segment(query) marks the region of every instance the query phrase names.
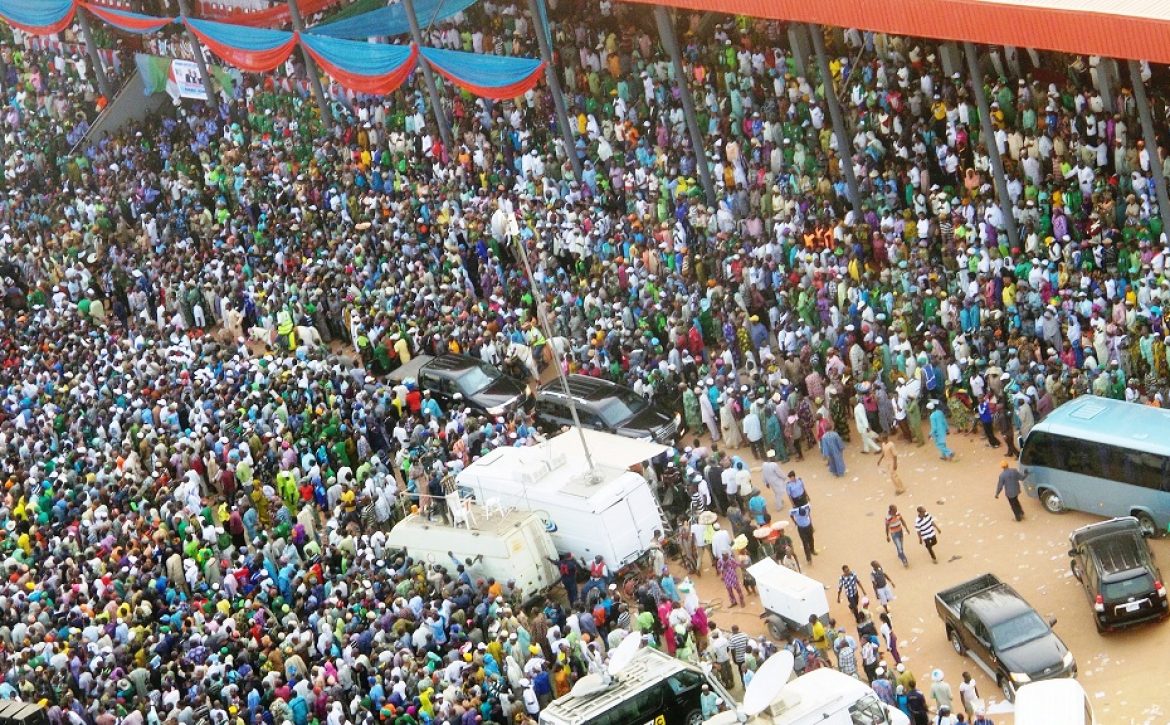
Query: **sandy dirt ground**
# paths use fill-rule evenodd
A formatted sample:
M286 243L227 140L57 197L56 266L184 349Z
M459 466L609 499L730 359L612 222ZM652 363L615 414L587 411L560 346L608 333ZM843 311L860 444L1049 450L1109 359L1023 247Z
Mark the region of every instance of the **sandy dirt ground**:
M976 663L953 652L935 609L935 592L988 571L1009 583L1043 615L1058 618L1055 629L1076 657L1081 680L1101 724L1170 723L1170 689L1166 685L1170 668L1162 649L1170 644L1170 623L1144 625L1128 631L1101 636L1094 629L1091 610L1083 589L1070 573L1067 536L1074 528L1101 518L1082 513L1048 514L1035 499L1021 498L1026 514L1024 522L1015 523L1006 500L993 498L1002 449L992 450L981 437L951 435L948 443L959 455L957 462L942 462L929 439L923 448L898 440L899 468L908 492L898 497L876 463L877 455L862 455L855 437L847 452L847 475L833 478L817 452L792 466L805 481L811 498L818 555L804 572L827 585L832 615L854 635L853 618L845 603L835 604L836 583L842 564L849 564L869 589L869 561L878 559L894 581L896 598L890 610L902 657L927 693L931 669L941 667L957 698L962 672L974 674L982 697L988 704L1003 696ZM938 547L939 564L933 565L911 531L905 542L910 567L904 570L884 536L883 517L890 503L895 503L912 528L916 505L925 505L941 528ZM746 608L727 608L726 592L708 562L697 582L701 598L713 604L713 620L726 630L734 623L752 635L764 634L759 598L749 595ZM1170 540L1152 542L1161 566L1170 568ZM754 480L760 485L759 466L746 447L736 452L752 463ZM1011 715L993 715L996 725L1013 722ZM873 612L881 612L874 597Z

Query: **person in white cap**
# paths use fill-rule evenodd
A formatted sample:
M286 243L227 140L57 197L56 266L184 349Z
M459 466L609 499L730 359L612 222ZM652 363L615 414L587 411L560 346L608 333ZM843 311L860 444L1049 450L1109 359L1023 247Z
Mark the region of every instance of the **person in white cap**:
M940 454L940 458L945 461L955 461L955 453L947 445L946 438L949 431L949 427L946 418L937 401L932 400L926 405L930 411L929 417L930 423L930 435Z

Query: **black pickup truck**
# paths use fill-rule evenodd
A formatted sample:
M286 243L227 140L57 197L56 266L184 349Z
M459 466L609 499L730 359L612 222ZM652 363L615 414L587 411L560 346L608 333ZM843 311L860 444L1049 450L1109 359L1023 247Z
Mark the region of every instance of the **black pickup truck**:
M1072 654L1052 629L1055 619L1046 622L1019 594L992 574L988 573L940 592L935 596L936 608L946 627L947 636L957 654L969 656L997 683L1008 700L1013 701L1018 687L1033 681L1076 676L1077 668Z

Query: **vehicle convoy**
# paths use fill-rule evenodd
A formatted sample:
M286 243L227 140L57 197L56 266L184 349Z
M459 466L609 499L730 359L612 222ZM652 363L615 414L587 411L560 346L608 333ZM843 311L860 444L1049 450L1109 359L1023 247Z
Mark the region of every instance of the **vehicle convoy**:
M568 375L566 381L569 391L567 395L560 380L556 379L542 386L535 395L535 408L538 424L545 430L551 432L574 424L570 404L574 402L581 426L589 429L608 432L625 437L648 440L669 445L678 437L682 417L659 405L651 404L633 390L609 381L584 375Z
M403 550L414 559L443 567L454 575L457 564L464 564L472 578L493 578L499 582L514 581L527 597L547 591L559 582L559 575L549 560L557 557L556 551L540 517L532 512L504 511L490 515L481 508L463 505L463 511L457 512L458 525L432 521L419 514L411 514L395 525L388 535L387 544L390 548Z
M1070 533L1070 567L1073 575L1080 582L1093 606L1095 626L1100 633L1146 622L1163 620L1170 616L1170 605L1162 578L1139 522L1134 517L1122 517L1081 527Z
M668 450L657 443L632 440L608 434L574 429L535 446L521 448L503 447L492 450L456 475L456 485L487 509L516 509L539 514L557 550L591 562L599 554L613 571L633 562L648 552L653 544L655 531L666 533L663 514L650 483L640 474L628 469ZM601 460L592 471L586 465L579 436L584 434L591 450Z
M1027 477L1024 481L1025 493L1040 500L1050 513L1078 510L1108 517L1131 516L1136 518L1147 535L1161 535L1170 523L1170 410L1094 396L1081 396L1061 405L1033 427L1022 445L1020 464Z
M992 574L988 573L940 592L935 596L936 608L945 625L947 636L957 654L969 656L995 681L1009 701L1014 699L1017 688L1033 681L1076 676L1077 668L1073 655L1052 629L1057 620L1045 621L1019 594Z
M529 396L525 385L484 361L472 356L451 354L437 356L419 355L387 374L387 379L398 382L413 378L422 390L429 391L445 410L454 407L467 407L491 416L501 416L527 404Z

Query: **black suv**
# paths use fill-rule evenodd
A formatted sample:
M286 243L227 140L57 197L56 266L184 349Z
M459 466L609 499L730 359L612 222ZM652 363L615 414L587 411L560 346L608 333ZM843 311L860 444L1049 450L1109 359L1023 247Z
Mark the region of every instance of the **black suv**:
M1166 619L1170 614L1167 592L1152 553L1142 534L1141 525L1135 517L1121 517L1078 528L1070 534L1070 566L1073 574L1084 588L1093 606L1095 624L1099 632L1106 632L1149 621Z
M491 416L505 415L520 406L529 407L531 397L524 383L509 377L493 366L475 357L455 354L446 354L435 357L420 355L388 374L388 378L395 381L414 379L421 388L431 393L444 409L468 407Z
M629 438L648 439L668 445L674 442L679 431L680 418L663 407L651 404L632 390L606 380L582 375L569 375L567 381L570 395L566 395L559 379L555 379L541 387L536 394L535 407L538 424L548 433L573 424L569 402L574 400L582 427L612 433Z

